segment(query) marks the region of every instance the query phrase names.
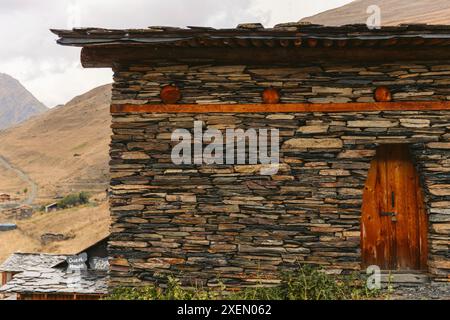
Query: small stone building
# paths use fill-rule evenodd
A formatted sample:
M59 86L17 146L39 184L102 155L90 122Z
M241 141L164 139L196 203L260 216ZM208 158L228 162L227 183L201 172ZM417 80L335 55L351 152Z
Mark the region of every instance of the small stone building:
M106 249L107 239L102 240L83 250L76 255L58 255L38 253L15 253L0 265L0 300L6 299L11 300L99 300L108 292L108 261ZM85 267L77 266L76 271L71 264L81 256L86 257L81 262Z
M303 264L319 265L334 273L345 273L376 265L385 270L413 270L429 274L435 281L450 281L450 26L405 25L372 30L363 25L335 27L289 23L265 30L260 24L246 24L234 29L152 27L142 30L77 29L72 31L56 30L59 44L82 47L81 60L85 67L113 68L114 82L111 108L113 133L110 152L112 233L109 244L112 285L139 285L161 281L169 274L214 287L218 279L230 286L243 286L258 283L276 283L279 272ZM185 136L194 137L197 123L203 131L215 129L224 134L229 129L278 129L280 166L273 175L261 174L262 163L228 162L207 164L200 158L175 164L172 154L179 142L172 140L175 130L184 129ZM208 145L205 137L192 141L192 150ZM252 158L246 147L246 159Z
M26 205L21 205L21 206L10 208L12 209L7 209L2 211L2 213L6 218L14 220L25 220L31 218L33 215L33 207Z
M0 194L0 203L2 203L11 201L11 196L8 194Z

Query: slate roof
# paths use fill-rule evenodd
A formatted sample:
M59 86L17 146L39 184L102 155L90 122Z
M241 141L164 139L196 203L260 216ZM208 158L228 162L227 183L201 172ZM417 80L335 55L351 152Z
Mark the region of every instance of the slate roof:
M22 272L36 267L45 268L52 268L63 262L67 259L68 255L61 255L39 254L14 253L2 264L0 266L0 271L7 272Z
M91 271L83 272L79 274L67 272L65 269L55 268L49 268L31 267L24 271L14 276L12 280L0 288L0 292L5 293L40 293L63 294L106 294L108 290L108 276L106 272Z
M102 46L141 45L157 47L224 47L228 48L249 47L316 47L401 46L431 45L436 46L450 46L450 25L442 25L410 24L395 26L385 26L380 29L370 30L363 24L355 24L336 27L308 24L303 22L279 24L273 28L264 28L260 23L242 24L233 29L216 29L209 27L192 27L182 28L159 26L150 27L146 29L128 29L122 30L116 29L84 28L69 30L59 30L55 29L51 31L59 36L58 44L83 47Z
M14 253L0 267L0 272L11 272L16 273L8 283L0 288L0 293L12 294L37 293L68 294L106 294L108 290L108 271L94 270L90 269L85 271L73 272L67 270L67 258L74 256L72 255L61 255L26 253ZM102 246L108 237L107 237L81 252L88 252L97 246Z

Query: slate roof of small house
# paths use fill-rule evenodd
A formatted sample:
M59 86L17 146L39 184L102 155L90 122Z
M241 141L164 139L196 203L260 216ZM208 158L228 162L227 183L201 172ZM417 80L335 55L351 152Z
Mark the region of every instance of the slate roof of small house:
M51 31L59 36L58 44L64 45L86 47L96 46L139 45L162 47L225 47L229 48L238 47L298 47L307 46L321 47L396 46L415 46L419 45L450 46L450 25L444 25L408 24L396 26L384 26L380 29L370 30L363 24L356 24L334 27L295 22L280 24L272 28L264 28L260 23L242 24L233 29L216 29L209 27L192 27L182 28L159 26L150 27L146 29L128 29L122 30L116 29L84 28L69 30L59 30L55 29Z
M0 292L7 293L33 293L72 294L106 294L107 290L108 276L107 272L91 271L83 272L79 275L68 272L64 269L56 268L31 267L26 270L14 276L12 280L0 288Z
M0 272L11 272L16 273L12 279L6 284L0 288L0 292L5 293L39 293L68 294L107 294L108 272L99 270L89 270L77 274L67 271L67 258L74 255L58 255L34 253L13 253L0 267ZM108 238L108 236L87 248L79 252L80 253L89 251L96 246L104 243ZM76 285L71 285L75 281Z
M21 272L37 267L46 268L50 268L54 267L63 262L67 259L68 255L62 255L40 254L18 253L14 253L2 264L0 266L0 272Z

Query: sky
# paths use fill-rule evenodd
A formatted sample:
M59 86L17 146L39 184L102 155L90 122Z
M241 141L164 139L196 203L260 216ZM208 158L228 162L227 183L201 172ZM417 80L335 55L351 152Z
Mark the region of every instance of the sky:
M6 73L16 78L41 101L49 107L66 103L74 97L84 93L100 85L113 82L111 69L82 69L80 62L80 48L63 47L56 44L56 36L49 32L50 28L69 29L76 27L133 28L143 28L160 25L181 27L188 26L236 27L241 22L259 22L268 28L278 23L296 21L308 16L349 3L352 0L38 0L0 0L0 73Z

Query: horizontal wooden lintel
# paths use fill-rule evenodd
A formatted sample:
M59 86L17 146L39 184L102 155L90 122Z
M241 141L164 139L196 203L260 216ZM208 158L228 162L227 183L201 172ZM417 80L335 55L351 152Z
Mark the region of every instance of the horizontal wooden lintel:
M417 102L389 102L367 103L334 103L312 104L308 103L292 104L174 104L170 105L158 104L145 104L141 105L127 104L111 104L111 114L124 113L281 113L304 112L322 112L326 113L341 112L359 112L382 111L415 111L438 110L450 110L450 101L425 101Z
M414 61L445 61L450 59L450 50L446 47L433 46L419 47L384 47L380 48L368 47L342 48L331 47L307 48L284 47L266 48L243 48L239 47L231 48L187 48L157 47L127 44L126 46L117 45L84 47L81 53L82 65L87 68L111 67L116 64L133 65L146 63L151 65L152 61L160 61L161 59L183 63L194 64L214 63L221 64L241 64L260 65L289 64L293 65L323 62L328 63L332 62L361 63L375 62L380 63Z

